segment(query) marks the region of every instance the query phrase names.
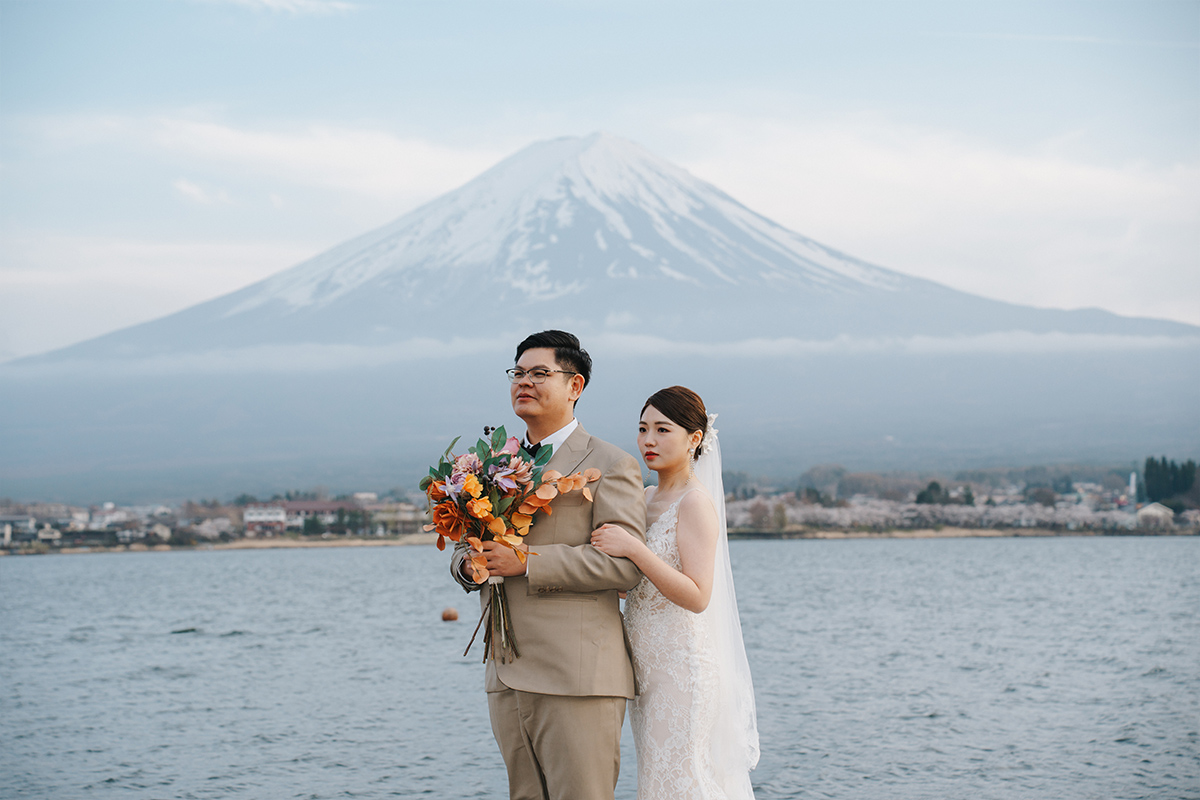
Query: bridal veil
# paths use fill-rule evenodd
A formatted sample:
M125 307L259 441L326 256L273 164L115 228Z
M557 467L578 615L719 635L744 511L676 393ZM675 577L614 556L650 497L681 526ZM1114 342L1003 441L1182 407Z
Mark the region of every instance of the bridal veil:
M730 798L753 797L748 773L759 761L759 745L753 685L744 645L730 561L720 447L715 426L716 414L710 414L700 457L694 464L694 473L707 489L717 513L719 528L712 594L706 613L715 645L720 679L719 710L713 738L713 763L717 778Z

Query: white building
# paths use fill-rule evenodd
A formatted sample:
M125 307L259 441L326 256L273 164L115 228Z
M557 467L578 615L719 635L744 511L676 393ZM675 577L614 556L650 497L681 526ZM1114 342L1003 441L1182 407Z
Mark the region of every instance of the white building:
M260 503L247 505L243 510L243 521L245 525L245 536L252 537L260 534L271 535L282 532L285 528L287 523L287 509L281 504Z
M1139 528L1157 528L1170 527L1174 525L1174 511L1160 503L1154 502L1139 509L1136 513Z

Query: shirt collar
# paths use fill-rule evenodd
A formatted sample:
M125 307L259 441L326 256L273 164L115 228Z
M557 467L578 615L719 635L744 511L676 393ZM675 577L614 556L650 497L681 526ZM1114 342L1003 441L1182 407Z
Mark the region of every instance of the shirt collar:
M539 444L543 446L551 445L557 453L561 446L579 425L577 418L573 418L570 422L555 432L543 438ZM524 440L528 443L528 432Z

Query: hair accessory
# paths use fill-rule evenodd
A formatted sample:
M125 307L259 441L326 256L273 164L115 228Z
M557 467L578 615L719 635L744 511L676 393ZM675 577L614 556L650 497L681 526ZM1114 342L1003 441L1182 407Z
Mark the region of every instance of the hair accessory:
M715 413L711 413L707 415L708 421L706 428L700 447L702 453L707 453L711 451L714 445L714 440L718 432L715 426L715 421L718 415Z

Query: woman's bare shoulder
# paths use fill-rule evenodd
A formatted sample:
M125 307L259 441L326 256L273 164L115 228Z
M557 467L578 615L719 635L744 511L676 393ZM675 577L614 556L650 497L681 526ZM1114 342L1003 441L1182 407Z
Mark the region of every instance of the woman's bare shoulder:
M701 488L686 492L679 502L679 516L684 517L690 517L705 520L716 520L716 511L707 491Z

